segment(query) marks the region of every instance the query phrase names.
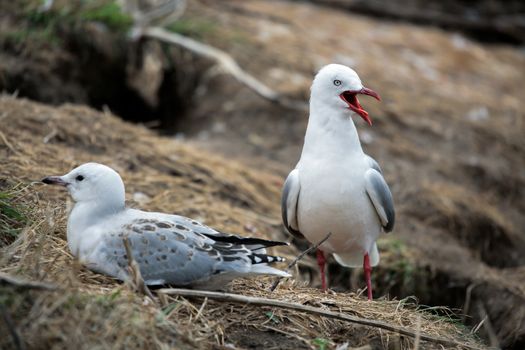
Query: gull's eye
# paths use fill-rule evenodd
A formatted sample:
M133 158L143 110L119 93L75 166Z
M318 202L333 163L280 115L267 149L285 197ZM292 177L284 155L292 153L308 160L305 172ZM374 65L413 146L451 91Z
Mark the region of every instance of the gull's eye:
M83 181L84 180L84 176L80 175L79 175L75 178L77 182L78 181Z
M335 86L339 86L343 83L339 80L334 80L333 82Z

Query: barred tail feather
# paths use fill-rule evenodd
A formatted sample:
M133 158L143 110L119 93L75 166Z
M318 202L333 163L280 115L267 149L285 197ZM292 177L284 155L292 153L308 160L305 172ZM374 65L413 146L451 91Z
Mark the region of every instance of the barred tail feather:
M270 263L274 263L281 262L285 261L286 259L281 257L263 254L254 254L256 253L249 255L252 264Z

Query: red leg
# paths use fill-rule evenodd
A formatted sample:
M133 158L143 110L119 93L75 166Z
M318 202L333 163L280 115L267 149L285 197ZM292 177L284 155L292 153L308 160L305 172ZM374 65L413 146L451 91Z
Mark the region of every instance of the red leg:
M327 287L326 285L325 270L325 266L326 260L323 251L319 249L317 249L317 260L320 270L321 274L322 288L323 291L326 291Z
M369 256L367 252L364 256L364 261L363 265L365 278L367 286L367 290L368 300L372 300L372 294L371 275L371 271L372 269L370 265Z

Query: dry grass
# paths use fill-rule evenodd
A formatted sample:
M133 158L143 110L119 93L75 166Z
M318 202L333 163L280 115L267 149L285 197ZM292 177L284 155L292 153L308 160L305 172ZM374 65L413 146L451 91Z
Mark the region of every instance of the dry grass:
M2 285L1 302L3 316L11 319L12 327L2 327L2 333L0 348L16 347L16 338L21 340L20 348L225 348L262 347L270 349L285 348L332 348L345 341L356 347L369 344L382 348L411 349L413 340L392 333L295 311L172 296L162 297L160 308L130 290L128 286L89 271L77 264L67 249L65 238L66 212L64 205L65 193L34 182L46 175L63 173L79 163L93 160L111 165L122 173L132 203L146 209L180 213L198 218L210 225L227 231L283 239L279 217L278 198L281 184L278 178L260 171L249 170L236 163L195 150L171 139L159 137L141 127L129 125L108 114L97 113L87 108L68 106L54 108L1 96L2 141L0 145L0 178L10 186L17 183L28 184L19 191L28 210L28 224L15 241L3 249L0 262L0 271L38 281L48 281L60 286L60 291L39 291ZM237 281L232 285L232 293L278 299L388 322L398 326L417 329L419 320L422 332L480 346L470 334L447 317L438 317L418 308L410 300L394 301L383 299L367 302L364 297L351 293L326 293L304 286L302 282L284 281L274 293L269 292L272 279ZM278 253L292 257L298 253L293 247ZM423 343L426 348L440 347L430 343Z
M12 274L20 274L35 280L51 281L62 289L55 291L35 291L2 286L3 302L14 321L21 338L29 348L73 347L82 349L95 347L110 348L141 348L171 346L179 348L207 348L213 345L223 346L249 340L252 333L239 332L239 327L249 330L254 329L286 335L286 348L315 348L312 341L317 338L325 339L332 346L349 341L356 345L380 342L385 349L394 346L407 350L413 344L411 339L375 329L356 326L345 322L326 319L318 316L271 307L259 307L212 301L193 300L170 296L161 298L161 309L155 306L145 298L133 293L130 288L111 279L94 273L79 266L67 250L64 238L64 210L44 208L34 212L34 219L45 217L30 227L4 252L3 271ZM318 290L302 286L300 282L286 281L274 293L269 292L271 278L254 281L238 280L232 287L232 292L243 295L278 299L345 313L365 318L385 321L394 325L414 329L419 316L422 320L421 331L430 335L441 336L477 345L466 333L448 318L432 316L429 312L417 311L416 305L409 300L398 301L378 300L371 303L352 293L324 293ZM11 337L3 336L4 346L12 345Z

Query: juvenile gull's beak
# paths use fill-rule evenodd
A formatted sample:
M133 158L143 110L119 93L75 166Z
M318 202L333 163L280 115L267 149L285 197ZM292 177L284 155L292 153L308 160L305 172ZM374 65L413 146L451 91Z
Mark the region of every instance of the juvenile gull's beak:
M53 185L57 185L66 187L69 183L65 181L59 176L49 176L42 179L42 181L43 183Z

